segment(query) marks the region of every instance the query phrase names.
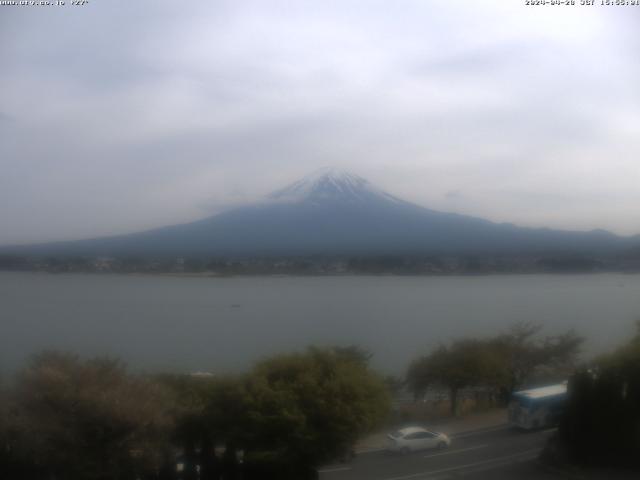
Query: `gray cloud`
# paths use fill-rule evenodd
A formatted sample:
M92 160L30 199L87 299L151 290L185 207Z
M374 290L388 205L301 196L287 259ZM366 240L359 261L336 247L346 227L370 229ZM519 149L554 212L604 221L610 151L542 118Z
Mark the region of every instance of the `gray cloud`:
M340 165L368 177L390 192L427 206L525 225L591 229L599 226L622 233L639 233L640 94L634 84L640 70L635 58L640 39L636 26L640 17L632 8L527 9L519 4L406 0L392 5L383 1L323 2L201 2L185 6L168 2L96 2L83 8L2 7L0 26L0 101L3 107L0 116L0 244L83 237L131 231L195 219L225 207L252 200L325 164ZM450 193L465 192L453 200Z

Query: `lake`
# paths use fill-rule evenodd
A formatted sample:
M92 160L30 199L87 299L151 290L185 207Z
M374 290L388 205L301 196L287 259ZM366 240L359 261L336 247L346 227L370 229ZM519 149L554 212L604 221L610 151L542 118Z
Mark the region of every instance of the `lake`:
M402 374L411 359L444 341L463 336L493 335L516 321L536 321L545 325L545 333L554 334L572 327L587 338L585 353L591 355L610 349L634 334L634 320L640 317L640 275L606 274L580 275L512 275L441 277L351 276L339 277L260 277L204 278L159 276L22 273L0 272L0 373L7 374L22 365L29 354L47 348L71 350L83 355L106 354L121 357L136 371L191 371L236 372L246 369L255 361L270 354L304 348L308 345L357 344L373 352L373 366L387 373Z

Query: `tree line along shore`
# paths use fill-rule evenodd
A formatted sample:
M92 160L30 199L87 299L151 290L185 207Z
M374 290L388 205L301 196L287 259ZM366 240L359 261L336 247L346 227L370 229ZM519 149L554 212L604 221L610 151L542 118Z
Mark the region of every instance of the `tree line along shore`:
M119 273L170 274L204 276L262 275L373 275L384 274L407 275L471 275L486 274L549 273L640 272L640 253L628 252L624 255L597 256L559 252L533 255L468 254L462 255L427 255L289 256L285 257L271 256L205 258L201 257L161 257L123 256L118 257L62 256L31 256L0 254L0 271L31 271L57 273Z

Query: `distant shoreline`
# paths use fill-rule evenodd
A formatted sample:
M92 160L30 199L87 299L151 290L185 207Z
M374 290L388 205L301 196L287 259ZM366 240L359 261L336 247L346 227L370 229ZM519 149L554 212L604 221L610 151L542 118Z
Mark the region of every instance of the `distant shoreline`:
M463 277L524 276L538 275L559 276L584 275L599 275L614 274L631 276L640 274L640 270L629 271L619 270L577 271L531 271L509 272L498 271L475 273L399 273L395 272L361 273L354 272L338 273L248 273L220 274L213 272L108 272L86 271L58 271L36 270L6 270L0 270L0 273L20 273L43 274L52 276L61 275L77 275L114 276L147 277L216 279L239 278L329 278L366 277L395 277L399 278L416 277L442 278Z

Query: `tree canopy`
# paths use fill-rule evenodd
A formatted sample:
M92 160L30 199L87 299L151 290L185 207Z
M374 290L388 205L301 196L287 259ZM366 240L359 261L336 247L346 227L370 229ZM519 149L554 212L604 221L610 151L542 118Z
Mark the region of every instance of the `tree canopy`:
M360 435L373 429L387 414L389 407L388 391L383 381L369 370L359 355L346 355L341 350L311 348L307 352L277 356L259 363L250 374L247 386L248 400L248 416L254 433L249 445L256 450L271 450L289 458L316 465L321 462L331 460L349 450Z
M156 385L143 379L128 375L120 362L105 358L99 358L83 361L74 355L55 352L47 352L34 357L29 366L21 373L11 399L4 432L9 438L11 449L11 462L5 464L11 473L7 478L62 478L71 480L128 479L159 467L162 448L171 425L171 417L168 411L165 392Z
M302 479L315 476L317 465L349 452L360 435L374 428L387 414L389 403L387 386L368 366L369 353L355 346L327 348L311 348L305 352L274 356L259 363L248 374L237 376L192 375L170 375L142 376L129 373L121 362L106 358L82 359L72 354L48 352L34 356L9 390L0 392L0 477L15 480L65 479L72 480L132 480L136 479L175 480L180 462L180 480L203 480L234 479L242 469L245 479ZM244 466L239 462L244 451Z
M583 340L572 331L558 335L541 338L537 337L541 327L533 324L515 324L507 333L484 339L462 339L441 345L429 354L415 359L409 366L406 377L407 385L416 398L423 396L429 387L446 387L449 391L452 415L457 413L459 391L464 388L478 386L486 387L494 390L502 395L503 400L507 400L510 394L530 381L535 372L543 367L550 368L573 365Z
M597 359L588 366L580 370L570 378L568 386L569 397L566 410L560 424L558 442L571 462L605 466L631 466L640 469L640 321L635 335L631 340L614 351ZM593 439L604 439L595 443Z

